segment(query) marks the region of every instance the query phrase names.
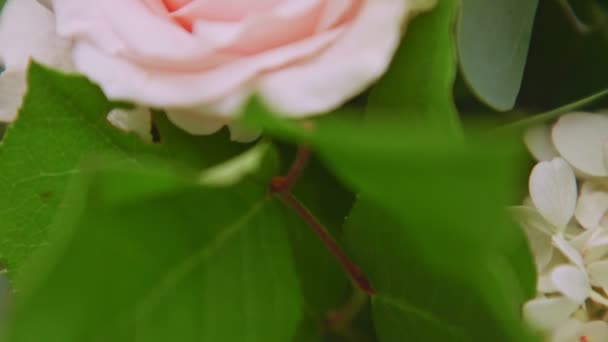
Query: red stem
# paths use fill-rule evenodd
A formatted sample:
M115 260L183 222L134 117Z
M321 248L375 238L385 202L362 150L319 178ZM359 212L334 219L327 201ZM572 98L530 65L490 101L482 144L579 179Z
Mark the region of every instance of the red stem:
M279 193L289 191L293 185L299 177L307 163L310 157L311 153L309 149L304 146L300 146L297 151L296 158L293 162L286 176L278 176L273 178L271 182L270 187L271 192Z
M293 210L317 235L326 246L352 280L356 286L369 295L376 294L370 283L359 267L350 260L332 236L306 207L291 194L290 190L293 185L303 170L311 154L309 149L305 147L300 147L296 157L286 176L278 176L273 178L269 187L271 192L276 194L285 205Z

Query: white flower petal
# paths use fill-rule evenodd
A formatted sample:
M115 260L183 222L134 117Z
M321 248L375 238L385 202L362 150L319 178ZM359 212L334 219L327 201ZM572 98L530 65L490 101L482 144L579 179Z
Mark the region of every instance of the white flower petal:
M538 210L545 219L560 229L564 229L572 217L575 211L577 196L577 190L576 179L573 171L569 165L561 158L556 158L550 161L544 161L537 164L532 170L529 181L529 188L531 199Z
M556 267L552 272L551 277L556 289L573 302L581 304L588 298L591 291L590 285L586 276L579 268L569 265L564 265Z
M580 233L573 236L568 240L568 242L572 247L578 251L583 251L588 245L589 240L595 235L598 233L597 228L594 229L584 230Z
M600 114L594 114L577 112L562 116L554 126L552 132L553 143L562 157L579 170L590 176L608 176L608 169L605 164L603 152L604 144L608 138L608 116Z
M527 129L524 135L524 141L528 149L537 161L548 161L559 156L559 154L553 145L551 138L551 129L549 125L539 125Z
M523 313L526 320L533 326L539 329L545 330L550 330L566 321L579 305L576 303L564 297L548 298L543 298L541 297L527 302L523 308Z
M153 138L151 133L152 125L151 114L149 109L144 107L138 107L132 110L122 109L113 109L107 116L107 120L115 127L125 132L132 132L136 134L146 142L152 142Z
M591 282L595 286L608 287L608 260L602 260L604 261L599 261L589 264L587 268Z
M579 321L571 320L575 323L568 323L556 330L552 342L601 342L608 341L608 323L601 321L593 321L584 323Z
M568 242L562 237L558 235L553 235L552 239L554 246L558 248L562 253L563 255L567 257L569 261L570 261L580 268L584 268L584 261L579 251L577 250Z
M557 291L557 289L555 288L551 278L551 271L546 271L546 272L538 275L537 284L536 288L538 292L543 293L552 293Z
M550 261L553 254L553 248L551 238L552 230L552 225L547 222L538 212L535 208L522 206L509 208L525 232L539 272L543 270Z
M581 250L587 263L595 262L605 256L608 252L608 232L602 227L598 227L593 230L594 234L588 239Z
M600 187L590 182L585 182L582 187L575 211L575 216L577 220L584 228L589 229L594 228L600 224L605 215L608 211L608 192Z

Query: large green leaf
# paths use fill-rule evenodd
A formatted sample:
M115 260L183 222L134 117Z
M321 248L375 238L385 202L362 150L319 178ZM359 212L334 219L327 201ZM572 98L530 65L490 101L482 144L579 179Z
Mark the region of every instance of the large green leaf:
M490 141L459 141L435 131L409 130L389 122L350 122L338 116L317 121L309 129L269 116L260 107L251 106L246 120L263 124L268 132L292 141L309 144L341 179L362 196L348 220L346 241L354 256L369 276L378 293L374 303L375 320L379 335L387 341L400 340L404 337L396 329L405 325L410 329L421 329L407 336L429 336L427 330L434 325L443 325L446 336L456 336L471 340L526 341L529 337L520 316L520 305L534 294L535 272L525 238L520 229L512 225L504 211L505 206L514 200L520 179L516 176L521 155L511 140L505 145ZM436 328L433 333L442 334Z
M66 208L54 223L53 237L49 246L40 250L32 259L34 263L24 268L20 280L21 288L11 319L7 341L15 342L38 341L58 342L103 341L287 341L294 335L300 312L300 295L286 230L291 218L266 192L265 187L245 182L230 188L207 188L188 183L158 167L146 171L139 168L100 168L96 164L107 165L98 161L79 177L70 188L68 198L77 205Z
M443 0L430 12L419 15L408 25L408 29L387 73L372 89L368 101L368 115L374 119L387 116L395 122L403 121L407 127L417 125L424 129L436 129L456 138L462 135L458 114L452 100L452 90L457 67L455 44L453 40L453 25L458 2L453 0Z
M458 26L458 42L460 63L463 76L475 94L484 102L495 109L503 111L513 108L519 92L526 63L530 41L538 0L462 0L462 11Z
M122 161L129 164L143 166L148 158L159 158L175 161L186 170L200 170L240 151L242 146L227 143L227 138L222 135L201 138L190 136L175 128L162 117L156 117L162 143L153 145L145 143L136 137L124 134L111 126L104 117L113 106L103 95L99 89L83 78L58 74L33 63L28 74L29 90L18 118L8 129L0 147L0 257L10 272L16 272L21 263L41 244L46 241L48 227L58 207L62 205L66 187L70 177L80 172L79 163L83 157L104 152L112 152L123 157Z

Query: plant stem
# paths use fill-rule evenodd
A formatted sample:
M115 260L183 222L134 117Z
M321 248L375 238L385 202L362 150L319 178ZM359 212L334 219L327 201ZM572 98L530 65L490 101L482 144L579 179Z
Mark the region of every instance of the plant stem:
M294 210L294 211L317 235L351 278L357 287L369 295L375 294L375 292L367 279L359 267L352 262L349 257L345 254L332 236L320 223L308 209L289 192L287 191L277 193L282 202L288 207Z
M270 187L271 192L278 193L289 191L295 183L301 174L309 159L311 154L310 150L304 146L299 146L298 149L295 160L293 162L286 176L278 176L273 178L271 182Z
M313 231L321 240L330 252L337 260L356 286L364 292L370 295L376 294L370 283L358 266L351 261L349 257L345 254L334 238L318 220L290 191L292 187L302 172L311 154L310 150L306 146L301 146L298 150L296 157L289 170L286 176L277 176L272 179L269 188L270 192L278 196L282 203L295 212Z

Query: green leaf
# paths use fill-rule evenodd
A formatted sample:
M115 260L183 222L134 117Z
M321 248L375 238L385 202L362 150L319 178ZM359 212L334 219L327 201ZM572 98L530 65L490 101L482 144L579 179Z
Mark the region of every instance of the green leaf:
M460 63L463 76L473 91L483 102L497 110L504 111L513 108L519 92L526 63L530 41L538 0L498 0L494 1L478 0L462 0L462 11L457 30Z
M457 8L457 1L445 0L438 2L437 7L430 12L418 16L408 25L408 29L387 73L372 89L368 101L368 113L371 118L389 115L394 121L403 121L406 126L418 125L426 129L433 128L455 137L461 137L462 131L458 115L452 99L452 90L456 72L457 62L452 29Z
M425 336L432 325L441 324L445 329L444 337L453 336L467 340L526 341L530 338L520 316L520 306L535 293L535 270L522 230L510 222L505 212L506 205L515 201L518 184L524 181L517 177L522 154L513 141L501 144L491 141L458 142L433 130L405 129L390 122L350 122L337 115L302 127L270 116L259 107L251 106L246 121L262 124L269 133L313 147L332 170L354 190L360 193L361 198L348 220L346 242L379 293L374 306L376 328L385 341L402 340L402 335L394 330L400 325L407 325L411 329L421 328L407 336ZM415 315L423 312L423 322ZM387 302L394 304L389 308L383 306ZM400 308L410 308L403 312Z
M590 105L608 96L608 89L605 89L576 101L543 113L537 114L505 125L497 129L497 131L504 132L516 132L519 130L524 129L533 125L556 119L561 115L581 109Z
M285 229L289 221L280 204L267 195L265 187L245 182L230 188L206 188L189 183L158 168L106 168L94 164L85 169L70 188L69 197L80 205L78 211L68 207L56 221L52 242L33 257L34 263L24 268L20 279L21 289L12 314L7 341L14 342L147 341L289 341L295 333L301 309L299 288ZM107 165L104 160L95 164Z
M105 118L114 105L108 101L98 88L82 77L61 75L34 63L30 68L28 76L29 90L18 118L7 130L0 148L0 257L12 275L16 273L20 266L37 247L45 242L49 225L57 210L62 204L69 179L80 172L79 164L84 156L110 152L117 154L124 163L144 167L148 159L161 159L174 161L194 177L196 172L240 152L244 147L238 144L229 144L225 135L198 137L190 136L174 127L162 115L155 118L162 143L154 145L146 144L135 136L127 135L109 125Z

